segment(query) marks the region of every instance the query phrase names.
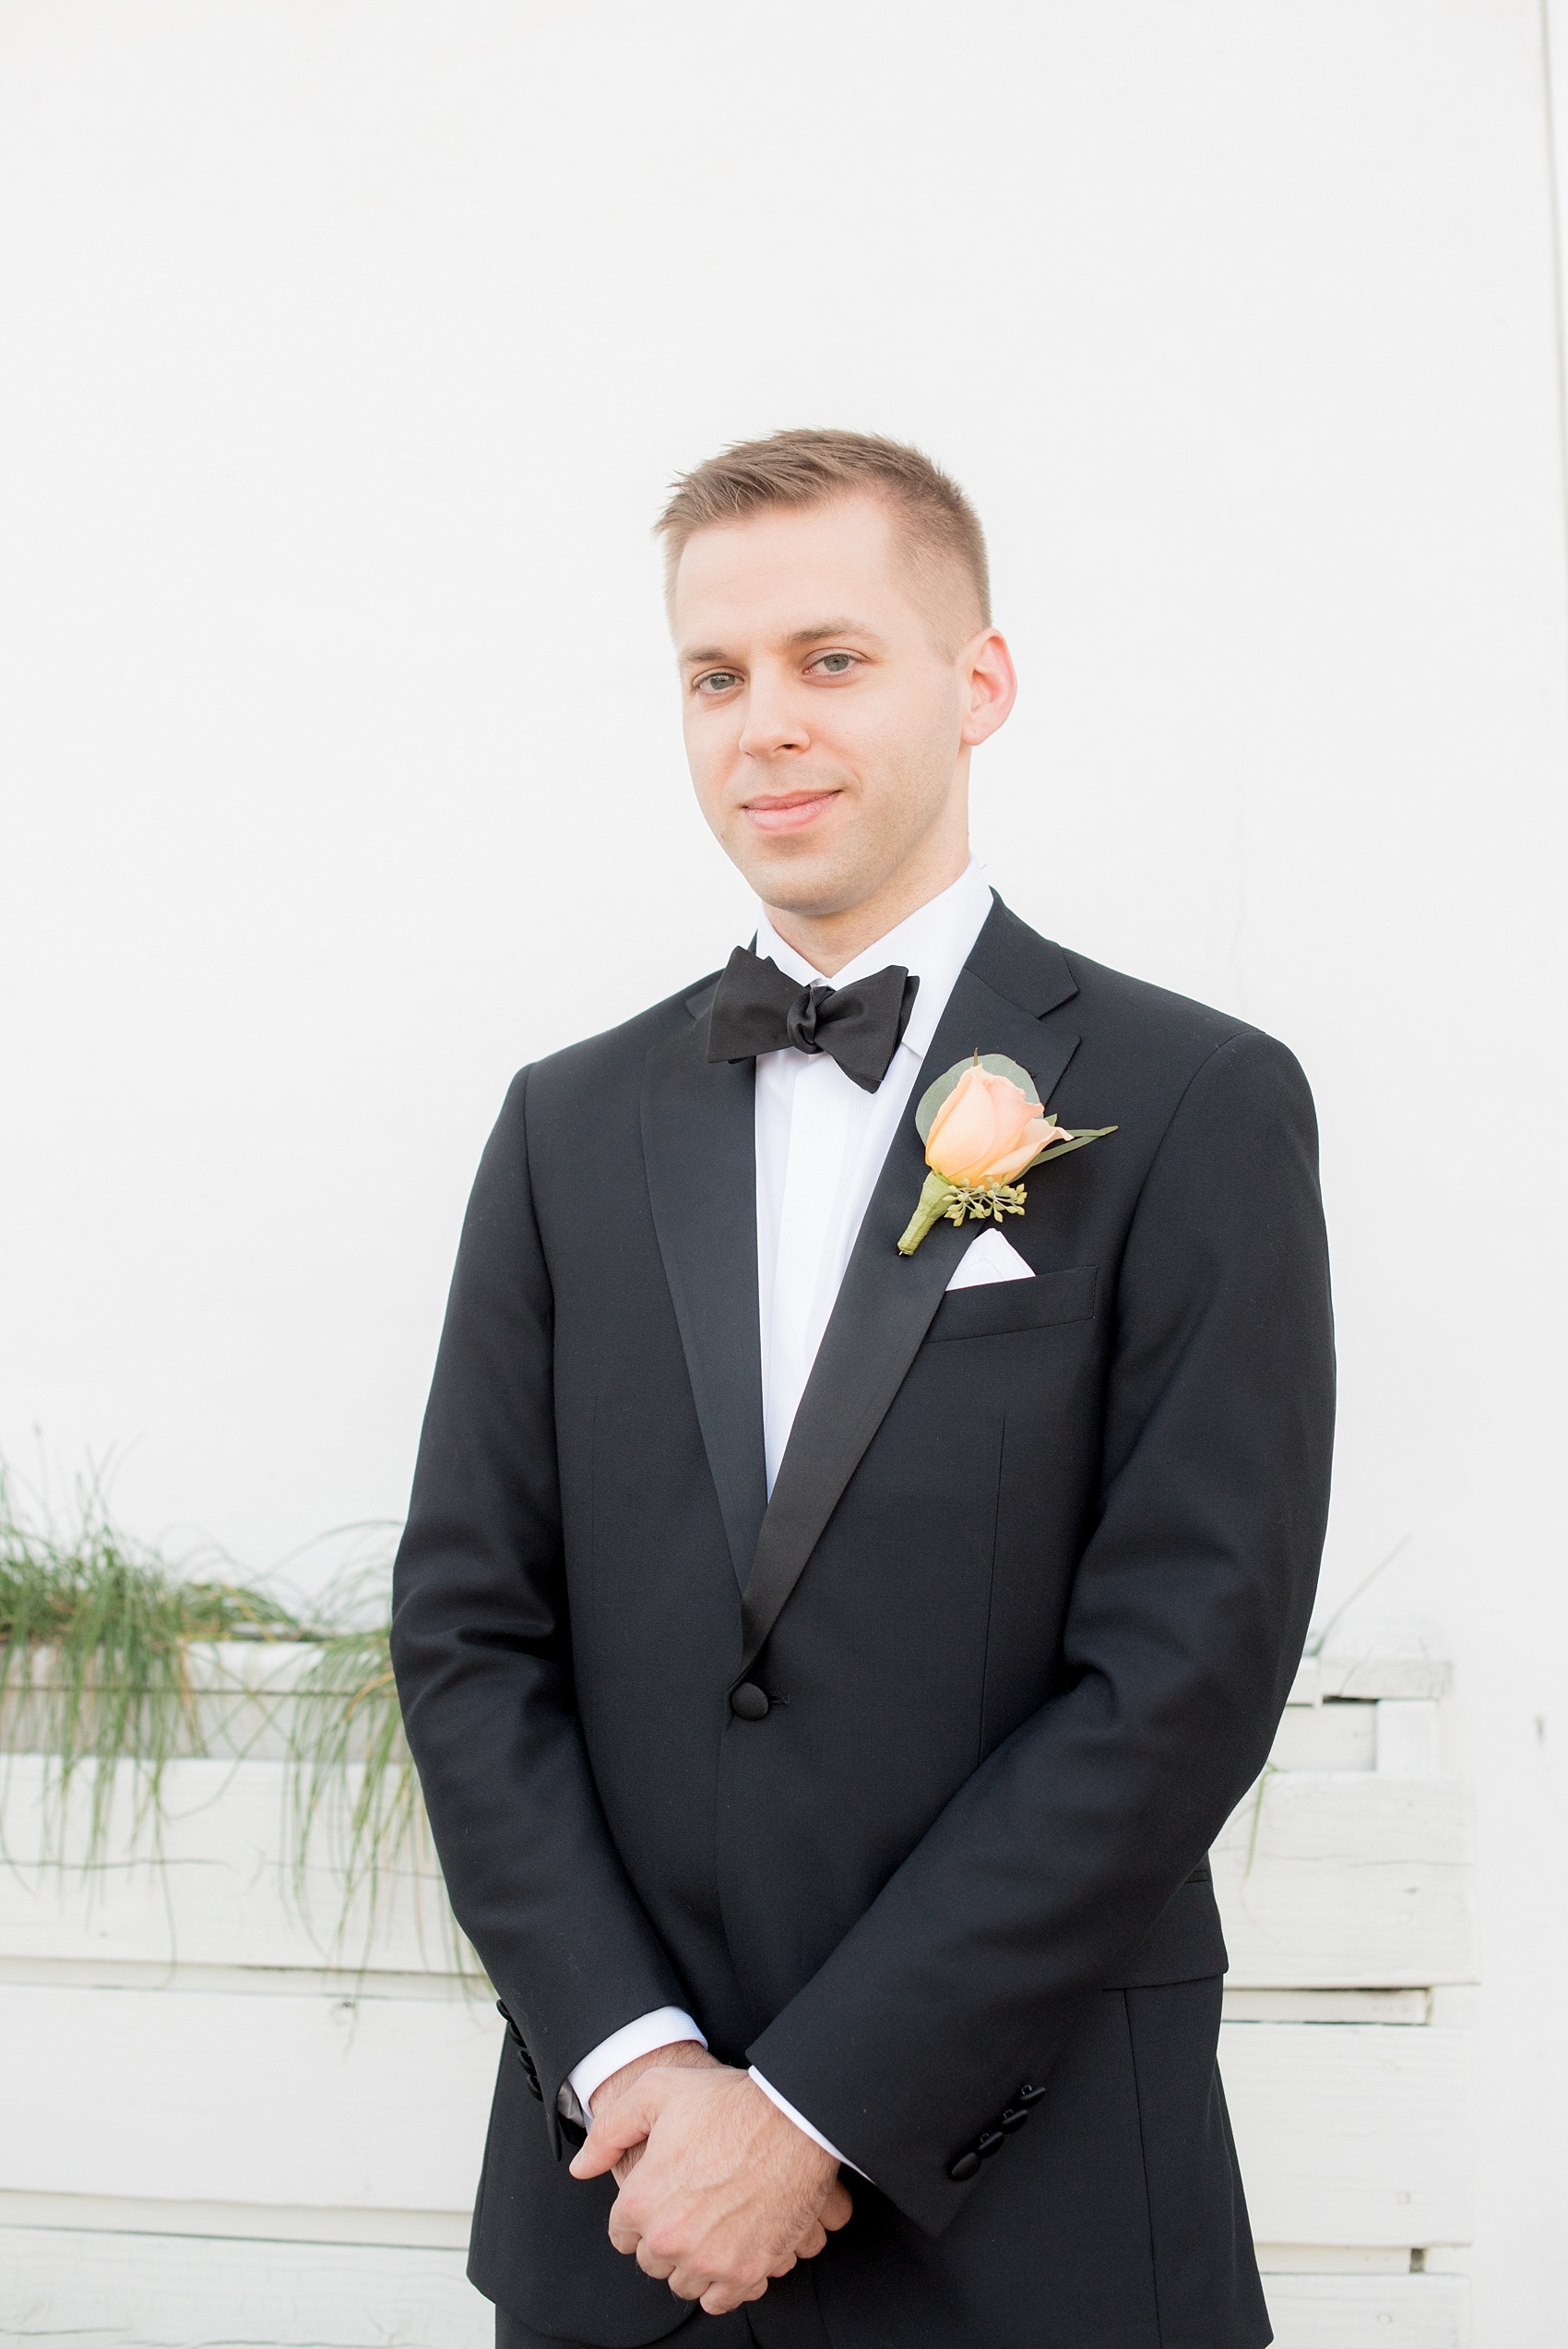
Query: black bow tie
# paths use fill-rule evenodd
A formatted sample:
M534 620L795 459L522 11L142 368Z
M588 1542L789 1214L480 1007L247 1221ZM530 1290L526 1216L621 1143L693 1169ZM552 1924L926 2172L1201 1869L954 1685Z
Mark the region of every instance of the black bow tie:
M908 1024L921 981L896 965L837 989L822 983L802 986L745 948L736 948L719 982L711 1010L707 1056L710 1061L739 1061L791 1046L809 1055L826 1052L850 1079L870 1093L878 1090Z

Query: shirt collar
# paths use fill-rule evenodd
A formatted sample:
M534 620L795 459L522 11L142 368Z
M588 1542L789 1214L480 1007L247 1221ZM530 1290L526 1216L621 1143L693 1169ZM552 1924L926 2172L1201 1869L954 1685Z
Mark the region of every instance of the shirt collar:
M902 1044L923 1060L954 987L992 911L993 898L978 863L973 858L956 881L862 951L826 983L838 988L892 964L901 965L921 981ZM754 951L802 985L825 983L825 976L778 936L763 908L759 907Z

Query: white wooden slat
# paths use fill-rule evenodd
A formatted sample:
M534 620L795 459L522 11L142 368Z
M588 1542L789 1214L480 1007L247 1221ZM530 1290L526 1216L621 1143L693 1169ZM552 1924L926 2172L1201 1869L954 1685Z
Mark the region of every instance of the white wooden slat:
M1420 1986L1474 1979L1476 1968L1469 1861L1471 1838L1467 1791L1458 1780L1403 1778L1369 1771L1319 1773L1289 1771L1268 1774L1227 1823L1213 1853L1215 1880L1230 1960L1230 1985Z
M1227 1984L1223 1995L1223 2016L1226 2021L1254 2022L1378 2023L1422 2026L1433 2021L1434 1992L1422 1988L1335 1989L1234 1987Z
M445 1971L454 1963L443 1888L433 1864L395 1873L374 1937L363 1903L343 1928L329 1842L318 1846L307 1877L303 1912L285 1858L286 1769L277 1763L174 1762L166 1773L160 1868L129 1854L127 1820L135 1795L128 1765L121 1767L108 1862L90 1870L38 1866L45 1829L44 1762L19 1755L0 1762L7 1866L0 1868L0 1958L48 1957L265 1966L366 1965L405 1972ZM1229 1822L1215 1851L1216 1881L1226 1920L1234 1984L1423 1985L1473 1977L1467 1799L1459 1782L1292 1769L1270 1773Z
M1376 1722L1381 1708L1373 1703L1335 1703L1288 1708L1279 1726L1269 1759L1276 1769L1316 1771L1372 1771L1376 1765Z
M285 1824L290 1785L288 1768L279 1762L184 1759L166 1766L158 1842L132 1842L137 1788L131 1764L118 1768L104 1861L84 1867L89 1784L84 1772L73 1785L65 1868L47 1864L53 1802L43 1757L0 1757L0 1818L6 1865L0 1867L0 1956L266 1966L365 1965L409 1973L449 1970L457 1961L445 1895L432 1852L418 1868L405 1861L386 1878L374 1929L363 1900L344 1921L331 1829L314 1844L302 1894L293 1878Z
M428 2212L469 2210L479 2174L486 2116L504 2032L493 2010L430 2000L362 1999L30 1987L0 1985L0 2047L4 2047L7 2108L27 2123L0 2131L0 2187L45 2192Z
M1339 1653L1321 1660L1318 1669L1318 1693L1321 1699L1440 1699L1452 1694L1454 1671L1452 1661L1425 1651L1419 1634L1403 1652Z
M1327 1699L1341 1698L1365 1701L1391 1699L1443 1699L1453 1691L1453 1665L1451 1660L1428 1652L1425 1634L1414 1632L1376 1651L1336 1652L1326 1657L1305 1656L1299 1666L1287 1702L1289 1707L1314 1705Z
M1254 2254L1259 2271L1265 2277L1276 2273L1290 2277L1306 2274L1404 2276L1412 2272L1413 2249L1408 2246L1282 2246L1254 2241Z
M464 2253L42 2230L0 2230L0 2343L36 2345L39 2336L68 2336L76 2349L228 2349L234 2343L270 2344L276 2349L491 2349L494 2310L466 2281Z
M193 1643L184 1653L188 1696L184 1734L190 1750L220 1757L280 1760L288 1757L292 1734L306 1723L296 1690L320 1663L321 1649L311 1642L229 1641ZM29 1752L50 1744L56 1677L53 1652L42 1647L31 1652L25 1678L14 1668L0 1697L0 1752ZM373 1734L369 1716L357 1735Z
M353 2209L333 2206L159 2199L155 2197L25 2191L0 2188L0 2230L21 2228L78 2232L248 2238L308 2243L457 2250L467 2248L471 2230L471 2211L378 2210L362 2204Z
M1468 2280L1462 2277L1416 2275L1373 2278L1356 2276L1269 2276L1265 2279L1265 2295L1275 2329L1275 2349L1467 2349L1470 2339Z
M1467 2243L1471 2234L1469 2034L1462 2031L1374 2025L1225 2023L1221 2031L1221 2064L1255 2239L1278 2244L1432 2246Z
M1436 1775L1438 1765L1438 1706L1429 1699L1384 1699L1376 1705L1376 1768L1379 1774L1422 1779Z
M493 2310L466 2282L463 2253L147 2236L0 2229L0 2343L33 2345L41 2335L70 2335L81 2349L226 2349L236 2341L306 2349L491 2349ZM1468 2280L1453 2276L1268 2275L1264 2283L1278 2349L1467 2349L1468 2331Z
M459 2212L469 2206L478 2169L499 2034L492 2021L431 2001L366 2000L351 2009L317 1998L15 1988L0 1988L0 2043L6 2046L12 2105L30 2124L0 2137L0 2185L14 2190ZM1467 2033L1395 2026L1230 2023L1222 2030L1222 2062L1256 2235L1274 2243L1453 2243L1468 2238Z
M176 1761L166 1771L160 1867L132 1854L129 1829L137 1788L129 1764L118 1771L109 1862L91 1869L39 1867L48 1829L47 1764L38 1755L0 1758L6 1867L0 1867L0 1961L30 1957L266 1966L362 1965L408 1973L448 1971L456 1946L433 1854L393 1871L374 1933L364 1902L344 1922L330 1835L315 1843L302 1902L287 1857L288 1770L280 1762ZM1473 1977L1466 1806L1459 1783L1372 1771L1377 1736L1425 1739L1423 1699L1335 1704L1287 1715L1278 1747L1287 1766L1270 1772L1225 1829L1216 1854L1217 1884L1226 1917L1234 1985L1422 1985ZM82 1854L89 1783L78 1780L68 1851ZM1329 1771L1302 1767L1329 1758L1357 1765Z

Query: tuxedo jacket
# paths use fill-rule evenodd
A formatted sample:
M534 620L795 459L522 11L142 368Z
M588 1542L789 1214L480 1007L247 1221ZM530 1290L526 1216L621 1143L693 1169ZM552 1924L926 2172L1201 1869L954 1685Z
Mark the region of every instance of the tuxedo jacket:
M1235 1019L1112 972L1036 936L997 901L944 1013L920 1086L975 1050L1010 1055L1063 1123L1117 1131L1028 1179L1028 1210L1005 1228L1034 1278L945 1293L978 1225L940 1222L909 1258L896 1250L926 1172L911 1111L877 1182L769 1499L764 1472L754 1169L754 1065L707 1058L712 981L521 1072L485 1151L465 1224L397 1572L392 1647L407 1723L451 1899L507 2010L469 2267L479 2289L540 2333L619 2349L663 2338L689 2311L605 2238L612 2183L574 2181L556 2094L573 2066L614 2030L667 2003L694 2013L723 2060L753 2064L861 2170L850 2224L749 2312L761 2342L853 2349L1255 2349L1269 2337L1215 2062L1224 1951L1205 1854L1265 1759L1304 1639L1326 1515L1333 1342L1311 1096L1289 1053ZM731 1709L742 1681L768 1697L760 1719Z

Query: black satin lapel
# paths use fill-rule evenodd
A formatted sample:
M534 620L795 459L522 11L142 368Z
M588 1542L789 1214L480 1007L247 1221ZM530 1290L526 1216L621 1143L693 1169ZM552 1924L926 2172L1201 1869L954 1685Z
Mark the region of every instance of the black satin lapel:
M754 1062L709 1064L706 1057L707 1020L703 1018L648 1054L643 1088L642 1128L648 1188L657 1236L678 1323L701 1431L739 1583L746 1582L766 1503L761 1383L754 1174Z
M974 1229L939 1222L909 1258L899 1256L896 1245L916 1205L926 1170L913 1112L926 1085L972 1051L1006 1053L1034 1076L1044 1105L1068 1065L1079 1037L1050 1028L987 984L970 965L954 989L871 1200L799 1408L759 1535L743 1603L744 1669L751 1666L792 1592L830 1516L901 1385Z

